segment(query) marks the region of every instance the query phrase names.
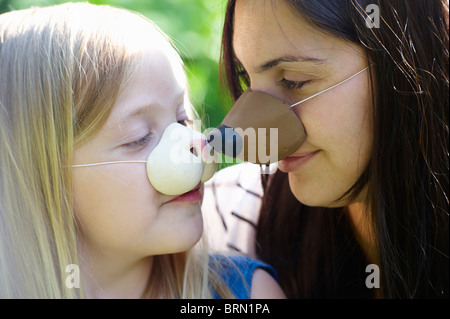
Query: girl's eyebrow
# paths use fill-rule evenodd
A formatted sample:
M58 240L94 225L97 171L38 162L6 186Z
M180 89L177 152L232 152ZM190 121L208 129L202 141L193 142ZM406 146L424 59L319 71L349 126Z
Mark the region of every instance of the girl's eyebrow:
M156 107L160 106L160 104L154 103L149 103L135 108L131 111L130 112L125 114L123 118L124 122L128 121L134 118L150 112L155 110ZM177 98L177 104L180 104L183 99L184 99L185 94L185 90L182 90L180 93L176 94Z
M146 104L148 105L145 105L138 107L129 113L124 116L124 121L127 121L135 117L138 117L143 114L150 112L155 106L151 104Z

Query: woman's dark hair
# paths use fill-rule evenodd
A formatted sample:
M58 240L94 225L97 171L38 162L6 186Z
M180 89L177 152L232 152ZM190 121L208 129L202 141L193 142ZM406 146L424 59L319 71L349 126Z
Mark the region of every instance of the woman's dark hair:
M380 258L381 292L385 298L448 298L449 294L449 214L449 163L448 140L449 98L448 5L445 0L390 1L372 0L284 0L312 25L319 30L365 47L368 59L375 65L370 69L376 79L372 85L375 90L373 114L373 151L368 167L347 195L356 196L364 186L369 190L368 209L376 235ZM263 179L265 190L256 236L256 250L259 258L274 266L279 276L281 285L289 298L340 297L370 297L371 291L365 286L367 261L354 236L345 208L312 208L299 203L290 191L286 174L278 171L267 180ZM232 98L237 99L250 83L246 74L234 55L232 44L235 0L229 0L227 8L222 41L221 72ZM366 24L367 14L365 10L369 4L377 4L380 15L380 26L369 28Z

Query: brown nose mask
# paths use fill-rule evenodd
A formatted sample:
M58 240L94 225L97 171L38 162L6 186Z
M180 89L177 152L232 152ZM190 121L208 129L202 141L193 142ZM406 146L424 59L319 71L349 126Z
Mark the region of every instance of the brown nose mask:
M268 164L276 162L285 158L292 154L298 149L305 139L305 131L301 122L289 105L274 97L266 93L247 89L240 97L225 117L221 124L209 134L208 139L211 146L217 151L230 157L257 164Z

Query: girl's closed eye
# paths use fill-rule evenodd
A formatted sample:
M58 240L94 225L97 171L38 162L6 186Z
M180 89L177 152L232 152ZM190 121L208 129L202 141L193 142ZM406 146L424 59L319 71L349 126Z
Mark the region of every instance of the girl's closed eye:
M152 135L151 133L147 133L147 134L143 136L137 140L133 141L134 142L127 143L123 145L124 147L132 149L136 149L141 148L145 146L150 142Z
M291 90L298 90L302 88L311 82L310 80L306 81L292 81L284 78L279 81L279 85L284 88Z
M126 148L132 149L136 149L145 147L151 141L152 137L153 134L149 132L140 138L132 142L121 145ZM184 126L186 126L190 127L192 123L192 120L187 119L183 119L181 120L177 120L178 123Z
M177 120L177 124L178 123L184 126L192 128L193 122L192 120L186 119L180 119L182 120Z

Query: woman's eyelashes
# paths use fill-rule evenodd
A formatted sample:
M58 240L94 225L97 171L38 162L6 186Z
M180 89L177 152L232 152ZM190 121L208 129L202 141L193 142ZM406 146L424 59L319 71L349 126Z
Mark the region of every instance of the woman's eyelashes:
M310 80L306 81L292 81L284 78L280 80L279 83L280 86L289 90L298 90L302 88L311 82Z
M299 90L305 86L306 85L310 84L311 80L301 81L297 81L287 80L286 78L282 78L278 83L281 87L290 90ZM249 76L245 69L239 64L237 71L238 76L246 83L250 86Z

